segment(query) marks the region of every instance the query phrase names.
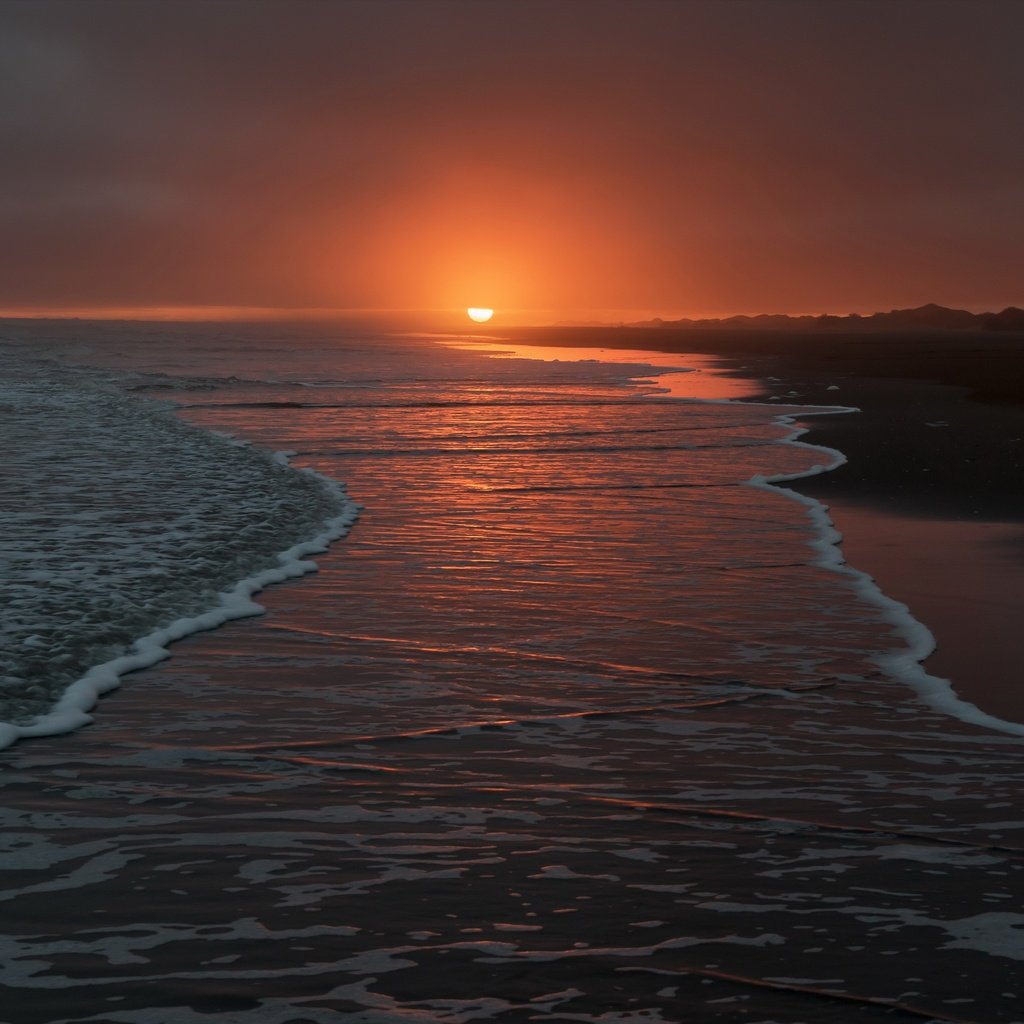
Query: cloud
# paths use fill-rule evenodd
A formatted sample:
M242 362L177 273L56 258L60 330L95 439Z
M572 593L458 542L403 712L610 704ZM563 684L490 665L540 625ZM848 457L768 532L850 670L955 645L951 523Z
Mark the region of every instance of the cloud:
M34 0L0 5L0 232L0 301L236 302L354 306L445 304L469 289L488 290L506 304L696 308L819 308L825 296L850 305L893 286L895 267L943 300L968 303L972 287L1014 289L1009 269L1024 222L1015 183L1024 180L1024 136L1015 130L1024 72L1014 50L1024 24L1024 5L994 2L927 4L777 2L765 4L417 0L412 2ZM921 248L933 238L967 246L979 263Z

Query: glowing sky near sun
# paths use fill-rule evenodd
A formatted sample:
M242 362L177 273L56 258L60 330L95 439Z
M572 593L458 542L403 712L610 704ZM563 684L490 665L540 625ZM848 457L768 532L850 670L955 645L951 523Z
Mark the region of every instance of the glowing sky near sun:
M524 0L318 3L305 1L142 3L40 1L0 5L0 57L8 85L0 134L4 178L0 207L0 306L280 306L462 310L474 295L503 310L633 309L680 313L867 310L934 301L985 309L1022 301L1018 241L1024 232L1024 133L1017 130L1024 72L1017 50L1024 28L1024 4L984 0L930 4L878 2L587 2Z

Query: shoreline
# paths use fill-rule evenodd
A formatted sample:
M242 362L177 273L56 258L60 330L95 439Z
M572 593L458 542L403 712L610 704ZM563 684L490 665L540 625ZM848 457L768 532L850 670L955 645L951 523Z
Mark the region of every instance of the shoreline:
M901 638L884 636L874 608L809 559L840 560L819 502L788 488L757 493L744 483L788 468L792 475L842 457L773 442L798 431L807 407L665 402L661 378L624 390L619 368L445 364L434 345L380 347L372 363L396 389L374 403L320 390L299 404L283 388L218 376L239 362L206 339L192 381L221 380L225 401L211 402L207 388L161 391L193 425L230 434L345 484L364 509L347 542L333 546L301 585L268 588L265 618L240 619L184 639L167 662L137 673L88 729L4 751L8 1013L12 1024L68 1020L228 1019L266 1024L374 1016L450 1018L445 1008L491 1017L603 1020L617 1008L639 1020L756 1018L823 1024L851 1005L880 1021L900 1009L927 1019L1017 1020L1005 978L1024 954L1013 876L1022 844L1020 740L936 710L879 667L874 652L910 660ZM667 374L673 384L736 385L708 360L702 372ZM327 348L319 380L344 378ZM297 361L293 350L274 347L270 360ZM584 487L550 488L553 475Z
M860 347L849 337L798 335L783 339L741 332L629 330L614 328L557 329L507 332L521 345L553 344L568 350L581 348L638 354L651 334L652 351L709 356L726 378L760 382L758 388L743 395L744 400L854 407L856 412L796 418L807 442L842 452L847 461L830 471L781 484L824 505L842 539L838 547L849 566L872 577L884 595L905 606L934 635L937 649L921 663L926 673L949 681L955 696L996 717L1024 724L1024 692L1019 665L1024 664L1024 642L1016 625L1024 608L1024 351L1024 340L965 332L962 337L941 336L933 359L922 363L925 339L919 335L859 336ZM951 383L960 372L962 384Z
M815 495L882 507L892 514L958 517L990 521L1024 521L1024 334L991 332L784 333L769 331L634 329L612 328L514 328L493 337L522 344L615 351L643 350L680 355L695 353L717 359L727 375L761 382L749 399L801 404L854 406L859 413L807 421L816 442L844 451L850 464L815 482Z

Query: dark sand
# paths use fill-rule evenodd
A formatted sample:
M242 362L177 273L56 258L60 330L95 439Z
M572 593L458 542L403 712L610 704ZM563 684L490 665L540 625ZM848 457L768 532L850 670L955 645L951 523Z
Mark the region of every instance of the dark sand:
M825 501L836 498L882 508L893 514L1002 521L1024 521L1024 334L991 332L829 334L609 328L541 328L504 332L524 344L643 349L678 353L697 352L723 358L741 376L761 379L765 396L806 404L850 405L861 409L860 415L809 419L812 441L842 450L850 464L828 475L801 484L800 489Z
M935 635L939 648L925 665L933 674L952 679L958 694L990 713L1024 723L1024 637L1018 626L1024 606L1024 369L1024 335L1014 332L876 333L796 333L610 328L537 328L502 332L520 343L707 354L720 358L737 375L762 381L762 399L798 403L854 406L859 413L808 418L806 440L841 450L849 462L831 473L800 481L797 489L829 505L848 562L875 577L885 593L907 604Z

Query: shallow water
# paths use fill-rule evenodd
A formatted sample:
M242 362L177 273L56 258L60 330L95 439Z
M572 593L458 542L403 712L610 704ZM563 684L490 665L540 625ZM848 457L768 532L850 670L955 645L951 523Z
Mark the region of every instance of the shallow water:
M321 522L340 511L336 497L314 476L298 473L260 450L187 425L156 404L127 396L98 377L29 358L8 358L0 398L0 423L7 446L0 555L5 567L0 587L4 616L0 628L0 720L23 724L51 709L68 687L93 667L125 653L136 639L181 617L207 611L220 591L272 563L274 554L317 532Z
M73 327L51 327L50 352L116 369L118 385L176 400L192 425L226 431L346 483L363 508L357 528L320 560L319 574L261 596L269 615L183 640L168 664L128 677L88 730L7 750L4 783L5 1014L13 1021L274 1022L354 1020L815 1021L900 1018L1010 1021L1018 1018L1022 946L1020 742L930 710L878 664L907 643L853 580L817 563L820 532L804 504L744 481L829 463L829 453L786 444L780 408L668 401L628 380L649 379L649 367L487 358L417 339L324 338L308 330L127 327L92 332L85 352Z

